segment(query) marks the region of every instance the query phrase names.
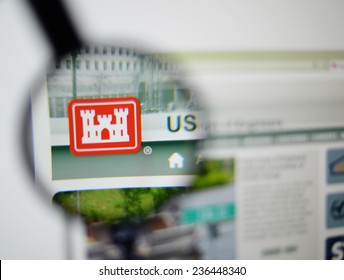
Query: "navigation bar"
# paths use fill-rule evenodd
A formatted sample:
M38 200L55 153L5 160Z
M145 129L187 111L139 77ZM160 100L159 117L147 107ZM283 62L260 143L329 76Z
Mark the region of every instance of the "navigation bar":
M245 134L232 136L214 137L207 140L202 143L205 148L210 147L230 147L253 146L261 146L280 145L312 143L337 142L344 142L344 127L341 128L300 131L271 132L267 133L262 133L254 135L250 134Z

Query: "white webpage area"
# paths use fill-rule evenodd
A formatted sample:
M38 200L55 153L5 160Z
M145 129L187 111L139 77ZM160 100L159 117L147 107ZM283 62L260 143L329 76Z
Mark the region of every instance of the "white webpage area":
M344 253L344 215L343 211L344 183L344 73L342 69L335 71L329 67L318 69L291 67L282 69L268 64L251 67L248 63L243 66L237 62L237 70L233 67L218 71L205 67L191 79L200 87L207 101L210 137L204 144L202 153L205 159L235 159L235 173L234 184L236 209L235 230L235 255L237 259L343 259ZM334 216L334 208L336 204L339 215Z

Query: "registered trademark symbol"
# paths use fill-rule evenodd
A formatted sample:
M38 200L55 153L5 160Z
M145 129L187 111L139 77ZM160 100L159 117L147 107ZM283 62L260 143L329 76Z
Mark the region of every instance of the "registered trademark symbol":
M150 146L145 146L143 150L144 154L147 155L151 155L153 150L152 149Z

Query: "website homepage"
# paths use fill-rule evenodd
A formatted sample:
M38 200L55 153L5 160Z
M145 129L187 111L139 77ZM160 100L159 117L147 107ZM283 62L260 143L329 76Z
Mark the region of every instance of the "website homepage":
M144 55L127 48L109 48L93 47L82 50L77 56L69 56L55 63L47 76L47 85L33 103L33 113L35 137L35 166L38 174L48 187L53 201L63 206L69 212L81 215L86 223L88 258L94 259L344 259L344 104L343 53L329 52L270 52L180 53L165 55ZM109 99L122 100L138 104L141 142L134 152L102 153L117 131L119 122L105 120L120 118L107 112L123 112L123 108L99 111L92 102L101 103ZM90 129L79 133L92 140L76 140L79 132L69 130L74 125L69 118L76 111L75 121ZM101 153L75 155L75 151L96 147L95 142L100 143ZM43 130L48 131L47 137L38 137ZM93 114L91 118L81 118L84 113ZM74 153L71 147L75 141Z

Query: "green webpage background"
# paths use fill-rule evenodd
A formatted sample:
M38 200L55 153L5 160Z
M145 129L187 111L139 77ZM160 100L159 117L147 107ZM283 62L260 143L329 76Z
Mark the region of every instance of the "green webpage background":
M195 153L195 141L163 141L159 142L144 142L140 151L134 154L87 156L77 157L71 154L68 146L52 146L52 174L53 180L79 179L88 178L121 177L136 176L152 176L175 175L193 175L197 173L197 167L196 163L197 159ZM169 168L168 159L176 151L184 156L184 168L176 169ZM142 151L147 146L152 149L152 153L147 155Z

